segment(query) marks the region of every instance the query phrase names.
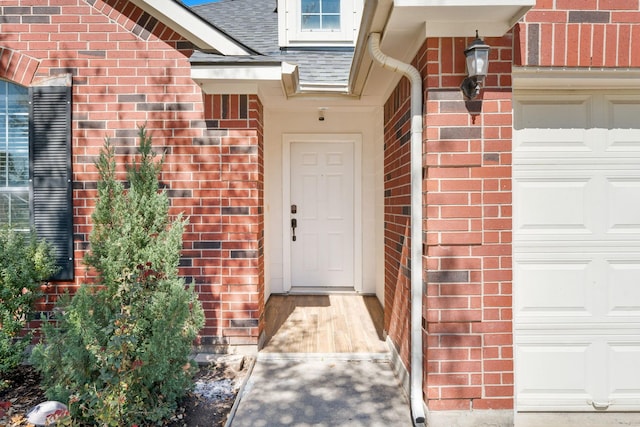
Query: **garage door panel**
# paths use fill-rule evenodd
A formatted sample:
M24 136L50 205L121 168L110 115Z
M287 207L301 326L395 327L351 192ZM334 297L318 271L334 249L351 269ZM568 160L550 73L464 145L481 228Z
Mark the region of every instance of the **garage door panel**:
M527 130L544 129L571 129L582 130L591 127L592 94L580 94L574 95L568 94L551 102L547 97L534 95L521 99L515 107L516 113L514 124L516 130L527 129ZM616 101L616 98L611 98L612 103Z
M624 152L625 156L633 155L637 156L640 155L640 133L638 130L638 120L640 116L640 102L635 97L606 96L608 127L609 131L607 134L607 150L614 153L619 152Z
M516 265L515 276L519 286L515 298L516 312L519 320L531 319L536 322L557 322L558 318L571 319L575 321L592 320L597 314L593 312L594 302L597 298L593 293L594 289L584 286L585 281L594 275L594 263L589 259L563 259L558 256L548 260L520 260ZM553 294L553 298L548 297Z
M517 210L515 227L519 233L524 234L540 235L542 233L583 235L592 233L592 211L588 209L594 184L593 180L585 176L579 177L551 177L547 176L520 178L516 179L514 188L515 204ZM540 206L549 206L549 209L540 209Z
M608 201L607 205L608 217L608 228L607 232L611 234L624 234L629 235L629 233L640 234L640 177L608 177L606 190Z
M632 321L640 318L640 259L631 260L617 259L612 260L610 258L607 262L607 273L606 284L607 288L608 316L612 321ZM640 366L640 359L638 359L639 364Z
M600 330L594 334L584 331L556 330L550 335L541 335L539 331L519 336L516 341L516 370L517 406L519 411L533 410L552 411L620 411L637 410L640 400L640 340L637 334L611 329L610 331Z
M534 409L551 411L563 409L568 410L583 411L591 409L587 402L594 399L600 384L605 380L602 376L600 371L593 371L591 367L602 351L602 346L584 337L566 336L556 336L551 338L543 336L520 337L516 346L517 406L520 411Z
M554 247L553 253L546 246L530 247L526 253L521 246L514 254L514 281L517 287L514 293L514 302L516 329L531 325L573 324L577 327L584 324L608 326L640 322L640 246L623 247L617 242L610 250L594 252L579 246Z
M611 410L621 410L625 407L640 404L640 340L636 339L631 341L610 341L608 344L608 370L610 374L608 381L608 387L609 393L607 402L611 405Z
M607 245L608 241L629 241L640 242L640 164L617 166L605 164L580 166L574 165L554 166L548 165L544 167L529 165L520 167L514 174L514 240L518 242L559 240L568 241L593 241Z

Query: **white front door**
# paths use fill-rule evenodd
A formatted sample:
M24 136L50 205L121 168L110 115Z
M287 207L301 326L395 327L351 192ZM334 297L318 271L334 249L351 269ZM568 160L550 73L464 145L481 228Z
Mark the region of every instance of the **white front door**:
M290 278L292 287L348 287L353 288L355 284L354 270L355 256L354 231L354 153L355 149L353 141L331 141L327 142L307 141L293 141L290 145L290 183L289 206L285 207L285 218L289 218Z

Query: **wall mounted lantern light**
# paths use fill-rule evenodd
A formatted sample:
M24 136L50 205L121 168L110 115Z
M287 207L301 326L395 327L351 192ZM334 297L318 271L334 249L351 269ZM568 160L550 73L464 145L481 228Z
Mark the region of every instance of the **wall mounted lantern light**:
M464 79L460 87L464 94L469 99L474 99L479 93L484 80L488 73L489 57L489 52L490 46L485 44L484 40L480 39L476 29L476 39L466 48L464 52L466 59L466 69L468 77Z

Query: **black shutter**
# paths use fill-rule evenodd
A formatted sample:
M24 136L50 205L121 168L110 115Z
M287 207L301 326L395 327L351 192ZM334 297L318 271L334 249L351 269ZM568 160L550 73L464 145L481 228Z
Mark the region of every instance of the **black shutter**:
M73 280L73 220L71 154L71 87L63 86L38 86L30 88L30 175L32 188L31 207L31 217L38 236L48 241L55 247L57 263L61 270L51 279L58 280Z

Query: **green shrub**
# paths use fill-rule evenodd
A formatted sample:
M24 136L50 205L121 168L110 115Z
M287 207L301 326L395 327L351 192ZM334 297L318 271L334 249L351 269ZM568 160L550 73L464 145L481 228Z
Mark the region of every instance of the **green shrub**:
M42 373L48 398L68 403L74 422L94 425L113 426L156 423L170 415L176 408L178 399L191 387L194 369L188 357L193 342L203 324L203 311L195 293L177 274L185 221L181 216L173 220L169 217L169 201L165 191L158 191L158 176L162 162L155 162L150 139L142 126L140 130L139 163L127 166L128 189L116 180L114 151L107 140L97 163L101 179L98 184L98 198L93 217L94 228L90 236L91 251L84 261L97 272L97 284L81 286L74 296L61 299L56 323L44 327L45 342L37 346L33 354L33 362Z
M43 241L39 242L34 233L26 233L14 231L3 226L0 230L0 373L8 371L16 367L23 360L25 348L31 343L32 334L21 334L26 324L31 318L34 303L39 294L39 286L42 281L53 275L56 271L51 246Z

